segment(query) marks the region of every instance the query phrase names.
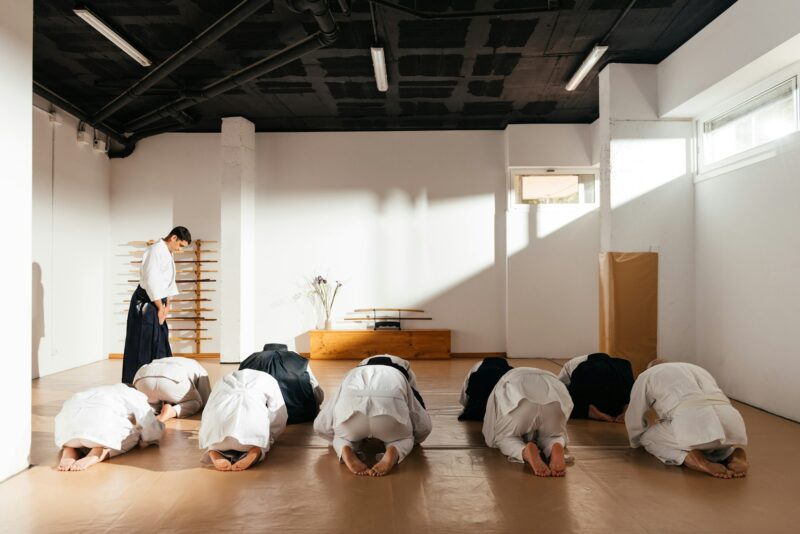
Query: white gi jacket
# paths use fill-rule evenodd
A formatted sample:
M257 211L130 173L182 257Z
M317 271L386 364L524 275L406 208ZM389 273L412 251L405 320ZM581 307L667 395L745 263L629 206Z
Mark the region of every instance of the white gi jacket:
M140 285L146 292L151 301L154 301L175 296L179 294L176 282L176 270L173 257L163 239L158 239L155 243L147 247L144 253L140 270Z
M141 367L137 372L133 381L134 388L137 382L145 378L164 378L173 382L177 385L183 382L188 382L190 386L196 393L188 392L184 394L187 398L194 398L200 400L200 407L205 406L211 393L210 383L207 371L194 359L175 356L157 359ZM154 408L160 407L161 401L180 402L180 398L171 399L159 398L149 398L148 400Z
M536 440L545 455L549 455L551 446L557 442L566 445L566 423L573 409L573 403L566 387L553 373L537 368L514 368L506 373L497 383L488 399L482 430L487 446L499 448L513 461L522 461L521 453L525 442ZM516 410L525 400L537 406L542 407L552 403L558 403L557 417L540 412L541 421L514 421ZM526 410L525 417L529 415Z
M288 414L278 382L270 374L250 369L236 371L224 377L216 383L203 412L199 434L199 445L201 449L206 449L231 437L246 445L260 447L263 452L267 452L278 436L284 431L288 418Z
M382 365L357 366L347 373L337 391L323 406L314 423L314 431L328 441L333 441L335 428L358 412L370 417L380 415L388 415L401 424L412 423L414 441L419 444L426 439L432 430L432 425L430 417L411 391L411 379L407 380L398 370Z
M649 428L645 415L651 407L657 413L660 423L669 421L673 436L673 444L681 449L688 450L696 446L719 441L732 441L742 445L747 443L743 423L732 425L725 418L721 418L715 407L731 407L730 402L711 375L704 368L688 363L673 362L656 365L640 374L633 387L625 420L631 447L642 446L642 438ZM742 421L738 416L736 423Z
M400 366L408 372L410 385L416 390L419 391L416 376L411 367L410 362L400 357L388 354L383 354L381 355L377 355L366 358L359 363L359 365L366 365L369 360L378 357L384 357L388 358L396 365Z
M579 365L587 360L589 355L583 355L571 359L564 364L558 376L559 380L560 380L568 387L571 383L571 375Z
M73 439L82 439L94 442L112 450L121 450L122 442L134 432L139 432L139 446L145 446L158 441L162 435L165 426L158 421L144 394L124 384L117 384L96 387L77 393L65 402L61 410L55 419L55 443L60 448Z

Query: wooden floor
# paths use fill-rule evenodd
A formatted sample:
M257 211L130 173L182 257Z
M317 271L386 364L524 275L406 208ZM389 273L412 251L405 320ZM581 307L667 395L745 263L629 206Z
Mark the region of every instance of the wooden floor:
M52 469L58 454L53 442L54 418L69 395L88 387L118 381L121 361L104 361L34 381L32 468L0 485L0 532L266 532L286 533L309 532L462 533L466 532L687 533L800 533L796 511L800 498L800 425L739 404L750 438L751 475L743 480L717 480L676 467L666 467L642 451L628 449L624 425L583 421L569 422L570 450L576 460L563 479L537 479L527 467L509 462L496 450L485 449L478 423L458 423L458 395L463 377L474 361L458 359L447 361L419 361L413 365L435 426L429 439L403 462L394 474L380 480L350 476L321 439L314 436L310 424L289 427L261 465L242 473L221 473L201 467L197 439L199 418L170 421L160 447L136 450L81 473L60 473ZM328 396L354 362L315 361L311 365ZM559 364L546 360L513 360L515 366L531 365L557 372ZM214 381L236 367L204 362Z

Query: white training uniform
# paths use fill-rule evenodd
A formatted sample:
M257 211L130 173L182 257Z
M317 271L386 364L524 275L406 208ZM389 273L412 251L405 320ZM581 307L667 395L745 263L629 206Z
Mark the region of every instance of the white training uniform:
M398 464L412 451L414 444L423 442L433 429L429 415L413 394L410 374L408 381L399 370L383 365L365 365L354 368L346 374L338 390L324 406L314 422L314 431L331 443L337 455L341 460L343 447L347 445L356 450L364 439L375 438L383 441L386 447L394 446L398 453Z
M180 357L168 357L155 360L151 363L143 366L137 371L133 381L133 386L147 396L150 403L154 410L160 410L163 401L174 406L178 418L183 418L192 416L202 408L208 400L211 390L208 374L206 370L194 359Z
M151 301L154 301L175 296L179 294L176 282L176 270L173 257L163 239L159 239L154 243L147 247L144 253L140 270L140 285L146 292Z
M546 457L550 456L553 444L559 443L566 448L568 441L566 425L573 408L573 403L565 386L553 373L535 368L516 368L507 372L497 383L488 399L483 426L483 433L487 446L498 448L513 462L524 462L522 454L527 443L534 442Z
M373 358L382 357L389 358L394 364L399 366L406 370L409 376L409 382L412 388L419 391L416 376L414 372L411 368L411 365L409 361L394 355L386 354L367 357L359 363L360 366L365 365Z
M665 464L681 465L689 451L696 449L713 461L719 461L729 457L735 447L744 446L748 443L743 419L706 370L693 364L676 362L656 365L642 373L634 383L625 420L632 448L642 446ZM651 426L646 422L645 415L651 407L658 414L658 422Z
M286 427L288 414L278 382L270 374L250 369L242 369L227 375L216 383L203 412L199 434L199 445L201 449L215 450L223 454L234 463L253 447L259 447L262 452L259 461L263 459L274 442ZM207 452L203 460L208 461Z
M91 448L100 447L110 449L110 457L119 455L132 449L138 445L144 447L160 440L165 426L158 421L144 394L124 384L116 384L96 387L77 393L65 402L61 410L55 419L55 443L57 447Z
M564 364L558 376L559 380L560 380L568 387L571 383L571 375L579 365L587 360L589 355L583 355L571 359Z

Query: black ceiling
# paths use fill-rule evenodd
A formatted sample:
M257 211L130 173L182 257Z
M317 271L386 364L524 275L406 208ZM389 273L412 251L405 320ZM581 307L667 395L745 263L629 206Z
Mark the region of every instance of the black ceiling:
M540 13L425 20L386 6L375 5L378 35L385 47L390 88L386 94L376 90L369 50L374 38L368 0L353 0L351 16L342 15L335 0L331 5L342 33L336 42L240 88L199 104L188 111L197 120L186 131L219 131L220 117L240 115L253 121L259 131L501 129L510 123L588 123L598 117L598 70L608 62L658 63L731 5L736 0L638 0L608 39L609 51L577 91L567 92L564 86L594 44L605 35L628 4L628 0L392 0L400 6L444 14L540 7L553 9ZM74 0L35 0L33 79L91 115L149 71L132 60L73 13ZM116 128L189 90L202 86L296 42L317 30L311 15L289 12L285 0L275 0L107 121ZM236 0L93 0L88 7L117 28L157 65L241 1Z

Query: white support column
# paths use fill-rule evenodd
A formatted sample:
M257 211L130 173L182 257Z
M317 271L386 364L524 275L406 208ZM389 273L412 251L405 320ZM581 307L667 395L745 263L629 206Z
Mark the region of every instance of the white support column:
M222 119L221 141L222 145L222 173L221 180L219 272L220 288L220 341L221 363L237 363L254 351L254 246L255 186L255 129L253 123L241 117L231 117Z
M0 404L9 408L4 415L3 436L0 440L0 482L18 472L28 467L31 439L31 358L32 296L31 292L32 264L32 96L32 27L33 9L32 0L0 0L0 64L3 80L0 84L0 100L3 104L3 119L0 125L0 158L3 168L0 178L0 225L4 230L4 252L0 267L0 276L4 282L4 305L0 307L0 322L3 334L3 368L0 374Z

